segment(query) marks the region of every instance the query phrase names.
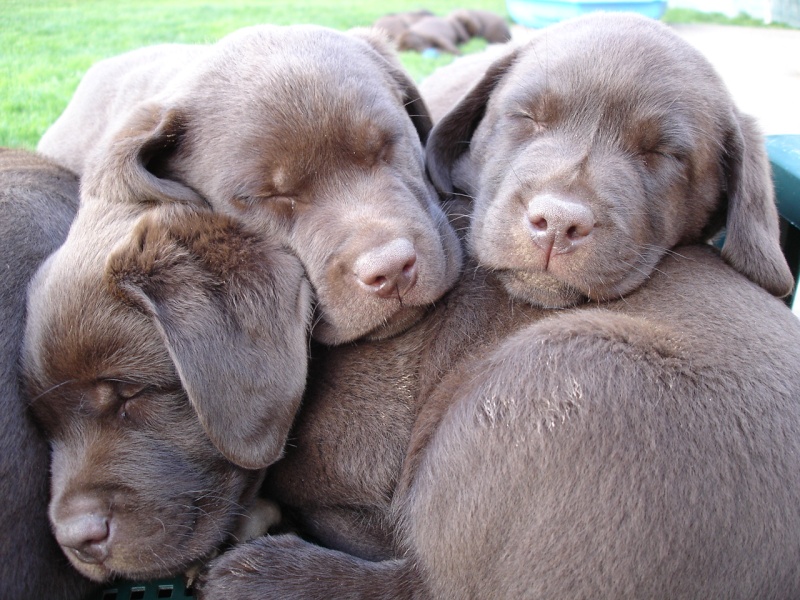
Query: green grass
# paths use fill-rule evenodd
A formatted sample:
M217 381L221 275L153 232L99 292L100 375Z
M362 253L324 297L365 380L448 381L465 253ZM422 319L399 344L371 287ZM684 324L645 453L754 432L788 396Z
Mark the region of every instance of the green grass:
M164 42L209 43L240 27L261 23L285 24L314 23L339 29L368 25L387 12L425 7L443 15L458 7L482 8L505 14L505 0L422 0L415 2L396 0L356 0L352 1L312 0L246 2L234 0L138 0L134 2L111 0L0 0L0 146L34 148L42 133L62 112L84 72L94 62L141 46ZM426 58L411 52L401 53L401 60L418 81L437 67L448 63L453 57ZM465 46L465 51L476 51L485 45L481 40L474 40Z
M442 16L457 7L482 8L506 15L505 0L344 0L267 0L249 2L238 0L141 0L133 1L103 0L0 0L0 146L34 148L42 133L61 113L86 69L98 60L146 45L165 42L200 43L212 42L240 27L260 23L288 24L314 23L340 29L368 25L387 12L425 7ZM732 19L719 15L681 9L670 9L663 20L676 23L701 22L746 25L764 25L746 15ZM401 60L417 81L453 59L446 54L432 59L412 52L401 53ZM474 39L464 47L465 53L480 50L486 43Z
M679 24L697 23L757 27L787 28L792 29L789 25L777 22L766 25L762 20L754 18L744 12L734 17L729 17L721 13L704 13L696 10L681 8L673 8L667 10L663 18L664 22Z

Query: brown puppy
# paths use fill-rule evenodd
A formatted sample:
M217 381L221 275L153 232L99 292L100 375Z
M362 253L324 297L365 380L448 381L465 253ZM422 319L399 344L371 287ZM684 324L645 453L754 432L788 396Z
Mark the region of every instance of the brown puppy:
M448 18L461 24L470 37L481 37L487 40L491 44L504 43L511 40L511 32L507 22L504 18L497 14L490 11L467 9L456 9L449 14Z
M79 575L64 557L54 539L47 518L49 460L47 442L35 426L26 409L27 402L20 385L18 363L26 317L26 291L29 282L39 265L65 237L78 205L78 179L74 174L39 156L20 150L0 149L0 253L3 257L3 267L0 276L0 327L3 356L0 383L0 521L4 541L0 550L0 589L4 598L36 598L73 599L82 598L89 590L90 582Z
M429 16L421 19L413 24L397 38L397 42L399 50L409 50L422 51L428 48L433 48L454 54L462 54L457 45L470 38L460 22L436 16Z
M80 209L64 244L44 263L31 283L23 359L33 410L52 447L51 520L55 536L74 566L87 577L99 582L119 576L139 578L175 575L209 556L236 531L263 477L263 469L279 457L304 387L311 294L300 264L289 252L226 216L193 207L130 194L116 185L115 169L83 178Z
M435 192L425 179L422 146L432 123L417 90L381 38L362 32L344 33L312 26L262 26L242 29L209 46L161 46L140 50L100 63L89 71L63 115L41 139L39 150L83 172L91 148L98 147L98 169L115 169L116 182L139 196L212 205L214 210L235 216L293 251L301 260L316 293L317 309L313 336L327 343L339 343L365 336L378 338L394 334L412 323L455 282L461 262L460 247L440 208Z
M658 22L628 15L598 15L553 26L545 36L495 65L430 136L429 166L441 188L467 190L473 207L469 241L477 264L424 322L394 339L327 350L315 368L289 453L269 471L269 486L302 526L307 541L293 535L263 538L221 556L206 575L203 598L414 598L794 598L800 594L800 482L800 322L769 292L785 294L792 282L780 251L770 175L763 145L750 120L736 111L716 74L698 53ZM730 233L722 254L702 242L724 224ZM541 198L560 209L541 215Z
M390 13L378 18L372 25L372 27L383 31L392 40L396 41L403 32L407 31L410 26L424 17L430 16L434 16L434 13L428 10L423 9L419 10Z

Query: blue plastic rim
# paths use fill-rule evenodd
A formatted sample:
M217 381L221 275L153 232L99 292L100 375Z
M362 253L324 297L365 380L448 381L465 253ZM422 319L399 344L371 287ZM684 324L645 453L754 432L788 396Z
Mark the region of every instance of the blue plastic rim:
M542 28L568 18L576 17L591 12L600 11L635 12L659 20L664 14L667 4L666 0L620 0L616 1L602 0L507 0L506 4L509 14L514 21L527 27L536 28Z

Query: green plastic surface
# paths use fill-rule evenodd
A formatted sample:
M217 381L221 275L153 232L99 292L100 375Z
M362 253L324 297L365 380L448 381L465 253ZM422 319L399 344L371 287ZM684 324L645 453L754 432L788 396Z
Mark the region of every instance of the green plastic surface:
M187 589L181 577L173 579L152 581L145 583L136 583L124 581L117 582L104 588L97 594L90 600L161 600L165 599L178 600L196 599L191 590Z

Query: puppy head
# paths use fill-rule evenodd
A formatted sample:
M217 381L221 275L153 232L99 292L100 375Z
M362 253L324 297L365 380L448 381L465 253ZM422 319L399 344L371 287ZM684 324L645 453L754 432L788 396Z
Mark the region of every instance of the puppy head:
M85 177L85 186L103 196L109 187L132 198L171 196L181 203L208 203L218 212L230 214L288 246L301 259L316 294L317 310L313 335L325 343L339 343L365 336L381 338L403 330L454 283L461 261L459 244L441 209L435 191L425 178L422 147L432 124L414 85L378 34L356 31L347 34L312 26L279 27L264 26L245 29L223 39L196 72L186 74L178 91L140 106L108 141Z
M275 245L264 241L229 218L180 206L165 206L147 211L134 225L114 220L117 236L80 213L64 246L44 264L31 286L23 363L33 411L52 447L52 493L49 513L56 537L76 569L98 582L118 576L144 578L176 575L211 553L235 531L243 509L252 499L267 466L279 457L304 387L311 296L298 261Z
M477 14L470 10L466 9L455 9L449 14L449 18L454 21L459 22L466 31L470 38L480 35L482 32L481 24Z
M633 15L601 14L568 21L544 31L528 45L501 58L433 131L428 146L428 168L434 182L443 192L459 188L474 198L469 246L480 262L499 272L511 294L543 307L563 307L588 300L603 301L620 297L644 283L666 251L678 244L705 242L725 224L729 232L722 255L742 273L777 296L789 293L793 281L778 244L778 225L769 168L763 144L751 120L738 112L712 66L695 50L661 23Z

